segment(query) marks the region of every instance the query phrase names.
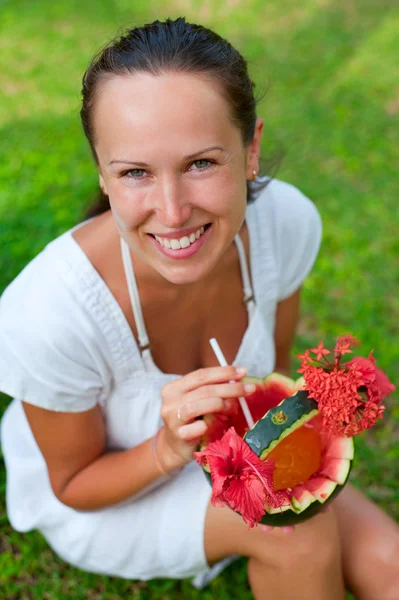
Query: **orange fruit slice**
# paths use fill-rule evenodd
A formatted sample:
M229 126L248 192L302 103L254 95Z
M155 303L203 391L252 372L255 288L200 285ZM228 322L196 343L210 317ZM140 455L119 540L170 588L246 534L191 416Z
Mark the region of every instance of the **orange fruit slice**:
M302 426L290 434L285 438L265 457L274 461L275 465L275 469L273 473L274 490L284 490L288 488L292 488L305 482L315 473L319 470L321 462L321 441L318 432L310 427Z

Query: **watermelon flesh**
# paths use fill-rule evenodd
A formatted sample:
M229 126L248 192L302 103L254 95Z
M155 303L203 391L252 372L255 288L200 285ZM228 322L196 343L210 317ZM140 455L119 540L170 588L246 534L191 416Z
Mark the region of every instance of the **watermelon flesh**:
M319 473L324 476L331 480L336 482L342 485L346 481L350 468L350 460L337 458L324 457L323 466L319 469Z
M331 495L334 491L337 485L337 483L330 480L330 479L323 477L315 476L305 483L305 487L319 502L323 504Z

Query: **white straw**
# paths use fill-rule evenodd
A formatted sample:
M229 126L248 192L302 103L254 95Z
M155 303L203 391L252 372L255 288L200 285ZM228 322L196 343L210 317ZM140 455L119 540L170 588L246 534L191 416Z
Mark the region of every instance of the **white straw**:
M226 360L216 339L212 337L209 341L215 354L218 361L221 366L229 366ZM250 412L248 405L244 397L238 397L246 421L249 428L252 429L254 425L254 421Z

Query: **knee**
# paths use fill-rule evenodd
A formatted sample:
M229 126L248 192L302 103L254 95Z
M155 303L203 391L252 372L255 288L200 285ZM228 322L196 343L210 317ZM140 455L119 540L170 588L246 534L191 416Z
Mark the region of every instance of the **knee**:
M331 570L337 569L340 564L341 559L339 535L335 523L331 522L329 527L314 527L307 523L297 527L292 533L286 534L277 530L274 535L276 544L276 551L273 556L273 567L283 571L287 571L304 569L308 572L327 572Z
M397 600L399 597L399 530L389 539L382 539L374 543L373 554L371 561L373 565L373 572L379 575L374 578L374 595L370 598L378 600Z
M337 567L340 562L340 549L338 537L320 538L313 536L303 536L297 542L293 539L291 545L288 540L286 557L281 557L285 567L289 569L293 568L298 569L303 568L305 565L308 571L310 569L319 572L327 572Z
M371 538L368 544L364 546L364 552L360 552L358 556L358 579L356 587L353 591L367 600L397 600L399 597L399 529L389 537Z

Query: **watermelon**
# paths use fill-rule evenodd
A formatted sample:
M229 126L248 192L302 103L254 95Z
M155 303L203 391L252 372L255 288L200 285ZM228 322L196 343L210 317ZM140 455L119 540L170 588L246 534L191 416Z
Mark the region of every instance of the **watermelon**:
M322 430L321 419L316 402L302 389L303 379L296 381L279 374L272 374L262 380L247 377L246 381L257 384L255 392L247 397L247 402L256 425L249 430L238 401L229 413L218 413L206 417L208 431L202 442L202 450L212 441L220 439L232 425L260 460L270 459L274 461L273 482L275 491L281 491L286 499L284 506L277 508L265 507L265 513L261 520L264 524L276 526L295 525L319 513L342 490L348 479L354 454L353 438L328 434ZM209 468L203 465L205 473L211 483Z

